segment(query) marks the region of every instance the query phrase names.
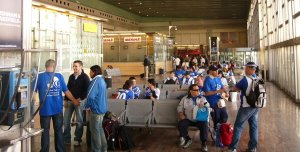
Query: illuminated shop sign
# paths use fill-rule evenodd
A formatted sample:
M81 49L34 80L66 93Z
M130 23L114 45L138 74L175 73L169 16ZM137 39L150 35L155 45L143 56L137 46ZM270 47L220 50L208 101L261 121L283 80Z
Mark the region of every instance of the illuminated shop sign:
M124 42L141 42L141 39L143 38L139 37L124 37Z
M96 33L97 31L97 24L85 23L83 25L83 31L85 32L89 32Z
M22 46L22 11L21 13L22 7L22 1L20 0L6 1L8 0L0 0L1 5L0 6L0 48L4 48L9 49L9 48L14 49L20 49Z
M113 43L114 42L114 38L103 38L103 43Z

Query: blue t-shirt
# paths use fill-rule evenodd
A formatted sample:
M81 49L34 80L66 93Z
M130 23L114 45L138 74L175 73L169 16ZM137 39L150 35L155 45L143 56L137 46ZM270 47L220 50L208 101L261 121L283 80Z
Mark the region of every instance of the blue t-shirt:
M199 91L200 95L198 96L202 97L206 95L205 94L203 86L197 86L199 87Z
M198 76L198 73L196 72L191 72L190 74L191 78L192 76L193 78Z
M183 75L185 74L185 71L181 69L180 70L176 70L175 73L175 75L178 79L179 83L181 83L183 79Z
M140 90L139 87L135 86L134 87L133 85L132 90L134 94L134 98L137 99L138 99L140 94Z
M117 91L118 93L117 99L123 99L127 100L134 99L134 95L133 91L124 89L121 89Z
M209 75L204 81L204 89L203 87L204 92L207 92L219 90L224 87L222 83L220 78L218 77L211 78ZM217 102L218 102L220 98L221 100L221 93L216 93L218 94L214 94L210 96L205 96L211 107L215 107L217 106Z
M40 103L42 106L39 112L40 116L49 116L64 112L63 111L63 99L62 92L64 92L68 91L67 85L66 84L62 75L58 73L55 73L55 76L54 76L52 85L47 95L46 100L45 100L46 92L47 94L48 87L50 84L51 78L53 73L49 72L44 72L39 74L36 89L37 92L38 90ZM44 103L44 99L46 103Z

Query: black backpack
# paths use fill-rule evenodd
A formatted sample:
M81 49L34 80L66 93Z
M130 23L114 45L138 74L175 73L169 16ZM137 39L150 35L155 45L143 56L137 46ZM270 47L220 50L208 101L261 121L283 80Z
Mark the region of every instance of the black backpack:
M132 139L131 135L128 130L127 127L123 126L119 126L118 131L117 143L119 148L123 150L129 150L135 147L135 145Z
M166 81L165 84L176 84L176 81L172 80L174 79L170 79Z
M256 107L257 109L258 105L258 102L260 106L258 107L262 108L265 103L261 104L259 100L260 100L261 94L264 98L266 95L265 96L266 92L265 94L265 88L264 88L264 92L261 91L260 87L264 87L265 86L261 86L265 83L264 82L262 79L256 79L258 80L252 79L251 87L250 91L248 95L246 95L246 91L244 91L244 94L246 98L247 103L252 107Z

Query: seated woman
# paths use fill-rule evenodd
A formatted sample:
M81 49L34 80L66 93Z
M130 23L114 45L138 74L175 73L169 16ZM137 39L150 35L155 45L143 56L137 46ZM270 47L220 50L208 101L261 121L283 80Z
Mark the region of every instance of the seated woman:
M199 88L197 84L191 84L189 88L188 95L182 98L177 108L177 109L179 116L179 122L178 127L180 135L180 146L184 148L188 148L192 141L188 134L188 127L191 126L196 126L200 131L200 139L202 143L202 147L201 150L205 152L207 151L207 147L206 143L208 136L208 119L204 121L198 121L194 118L193 113L194 108L195 110L195 106L198 106L198 108L202 108L207 107L206 109L210 108L209 107L209 103L206 101L205 97L200 97ZM208 112L207 116L208 114L209 116L209 110Z
M188 70L184 75L184 77L182 81L181 85L189 85L194 84L194 78L190 76L190 72Z
M178 84L178 80L176 76L175 78L175 74L174 71L172 71L169 73L169 77L168 77L164 80L164 84Z
M136 86L136 78L134 77L130 77L129 80L131 80L133 83L132 90L134 94L134 99L138 99L140 95L140 88Z
M156 83L154 79L148 79L148 83L147 84L148 86L145 90L145 97L146 99L157 100L159 99L160 91L157 87L156 89Z
M127 80L123 86L123 88L118 90L117 92L118 94L116 98L117 99L123 99L127 100L134 99L134 94L132 90L133 82L129 80Z

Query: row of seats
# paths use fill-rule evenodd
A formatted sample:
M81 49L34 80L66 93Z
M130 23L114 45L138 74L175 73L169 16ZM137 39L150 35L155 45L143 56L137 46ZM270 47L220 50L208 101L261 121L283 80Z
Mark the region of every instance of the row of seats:
M178 122L178 118L177 107L180 101L178 100L173 100L169 99L156 101L155 102L148 99L143 99L131 100L127 101L119 99L108 99L108 111L113 113L120 117L119 122L125 126L136 127L150 127L155 128L153 127L162 128L175 128Z
M162 90L188 90L189 86L190 85L186 85L170 84L157 84L157 85L156 87ZM147 85L145 84L137 84L136 86L140 88L141 89L143 89L147 87Z
M187 94L187 91L185 90L169 89L171 90L160 90L160 95L159 100L164 99L178 99L182 97ZM112 94L116 92L118 90L116 89L107 89L107 95L108 99L111 99L112 98ZM141 89L140 95L139 99L143 99L144 98L145 90L146 89Z

